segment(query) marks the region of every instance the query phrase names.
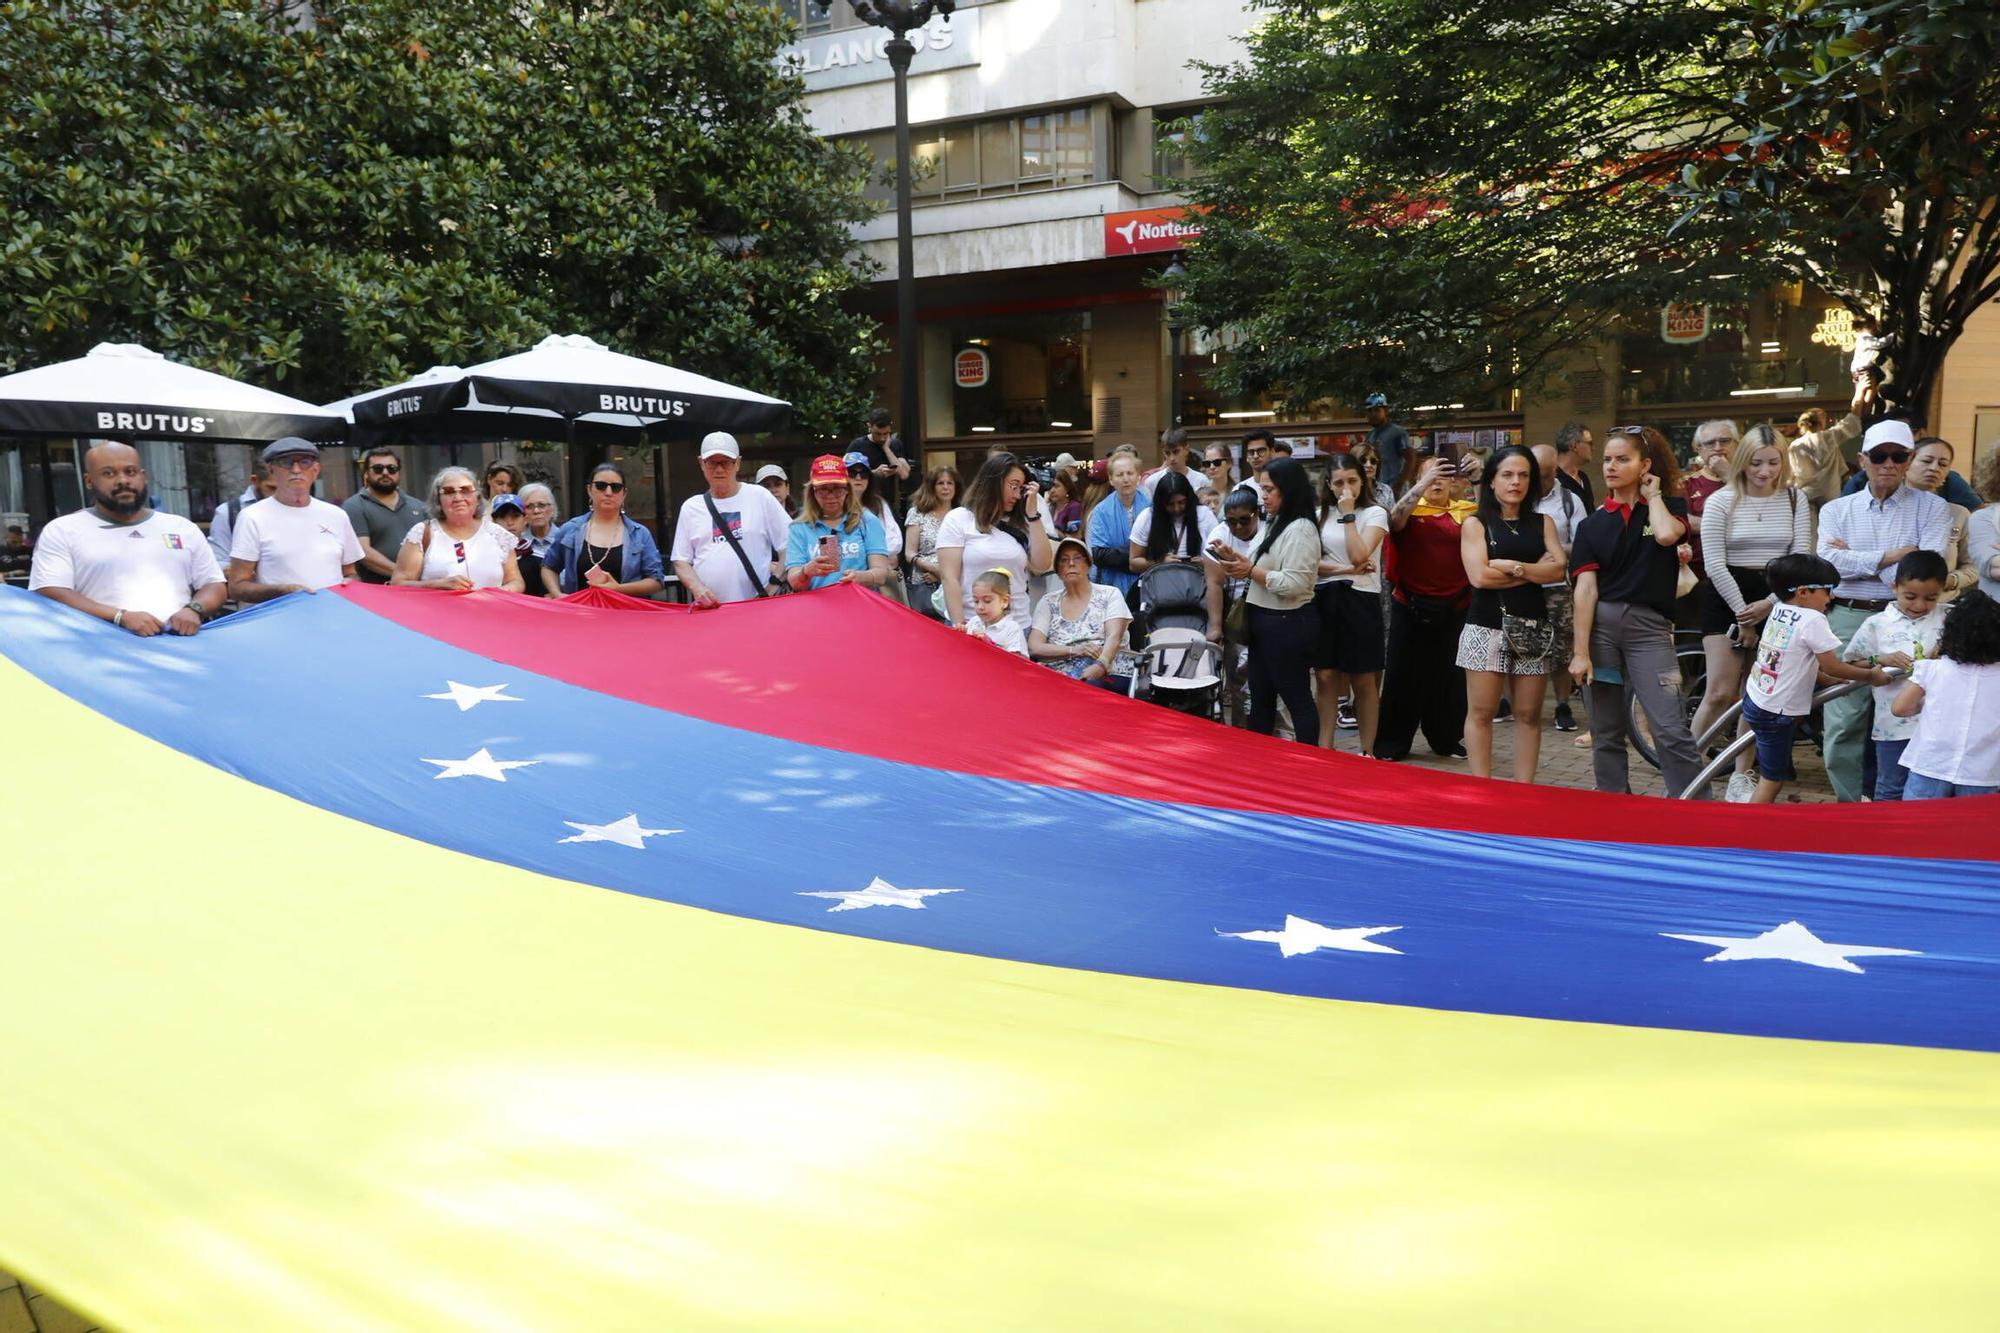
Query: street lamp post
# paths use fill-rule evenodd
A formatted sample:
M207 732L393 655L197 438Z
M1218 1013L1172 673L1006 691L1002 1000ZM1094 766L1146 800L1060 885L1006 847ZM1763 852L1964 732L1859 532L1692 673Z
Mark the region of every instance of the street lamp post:
M1170 400L1167 426L1171 429L1182 425L1182 376L1183 360L1181 347L1185 324L1183 313L1184 284L1187 275L1178 252L1161 277L1166 320L1170 336Z
M918 343L911 208L912 169L907 80L915 49L907 34L939 15L948 21L958 0L848 0L854 14L865 23L888 30L891 36L884 49L894 72L897 233L897 323L899 378L898 428L918 443L904 445L904 454L922 470L918 383ZM812 0L822 16L829 11L833 0Z

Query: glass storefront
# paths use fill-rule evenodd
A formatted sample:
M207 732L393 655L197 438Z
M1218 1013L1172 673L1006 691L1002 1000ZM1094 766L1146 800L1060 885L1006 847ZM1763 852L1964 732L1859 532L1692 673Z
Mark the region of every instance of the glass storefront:
M1621 367L1618 400L1621 407L1656 407L1678 403L1734 402L1756 416L1779 411L1786 400L1849 397L1848 355L1854 344L1849 312L1835 299L1797 284L1783 284L1744 304L1673 306L1630 314L1619 322L1616 332Z
M928 433L931 437L1024 434L1092 430L1089 360L1091 316L1089 311L1064 311L1041 314L981 317L924 328Z

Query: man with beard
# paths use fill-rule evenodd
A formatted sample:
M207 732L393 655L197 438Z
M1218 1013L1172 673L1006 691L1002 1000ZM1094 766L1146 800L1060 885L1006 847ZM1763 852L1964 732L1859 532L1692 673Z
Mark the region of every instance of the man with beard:
M112 442L96 446L85 454L84 479L93 507L57 518L45 526L34 552L29 589L144 638L167 632L192 636L220 608L226 589L222 574L201 530L186 518L153 510L147 505L148 478L138 452L128 444Z
M348 497L342 504L359 542L362 554L356 570L364 582L387 584L395 572L395 559L409 530L428 516L426 505L415 496L400 491L402 464L399 456L388 448L370 449L362 459L363 489Z
M340 508L311 495L321 469L318 446L300 437L287 437L269 444L261 456L278 480L271 498L243 510L233 536L228 578L230 596L243 604L255 604L295 592L311 592L352 579L361 556L359 541L346 514Z

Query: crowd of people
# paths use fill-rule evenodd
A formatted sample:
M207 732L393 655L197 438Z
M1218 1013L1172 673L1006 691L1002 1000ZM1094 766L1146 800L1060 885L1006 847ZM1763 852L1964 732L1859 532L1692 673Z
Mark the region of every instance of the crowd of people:
M1563 428L1550 444L1461 452L1443 436L1419 448L1373 397L1367 442L1307 466L1268 428L1194 451L1184 431L1169 431L1150 470L1133 445L1043 468L996 448L967 480L947 465L917 470L879 411L846 450L813 459L794 505L791 475L772 463L744 482L739 442L715 431L698 448L704 485L660 539L624 511L629 478L616 462L591 471L585 510L562 520L553 492L508 463L443 469L415 494L393 448L362 453L359 490L338 507L315 497L320 449L293 437L263 449L245 493L218 509L207 530L150 506L144 466L130 445L99 443L85 458L91 508L51 521L32 550L31 588L138 635L193 634L222 610L355 579L444 590L495 588L557 597L591 589L651 597L673 582L697 608L856 584L1086 685L1127 694L1175 594L1220 661L1216 715L1300 742L1393 762L1409 758L1419 732L1431 751L1492 776L1496 726L1512 725L1511 777L1536 781L1546 705L1556 733L1587 727L1596 787L1629 790L1628 718L1636 701L1670 792L1692 790L1712 746L1749 738L1724 793L1732 800L1772 800L1797 774L1790 756L1821 687L1848 681L1858 687L1825 700L1818 731L1836 798L1887 800L2000 791L2000 504L2000 455L1988 461L1977 490L1953 469L1953 446L1890 416L1871 420L1867 385L1840 421L1802 415L1791 438L1769 424L1703 423L1688 473L1655 427ZM1687 699L1676 633L1701 639L1705 688Z

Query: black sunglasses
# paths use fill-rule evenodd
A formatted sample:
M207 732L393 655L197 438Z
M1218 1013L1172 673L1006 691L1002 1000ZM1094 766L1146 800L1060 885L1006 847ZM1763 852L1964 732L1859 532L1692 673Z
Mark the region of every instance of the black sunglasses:
M604 481L594 480L590 483L594 489L605 492L614 493L623 492L626 488L626 483L618 481Z
M1204 460L1201 465L1204 470L1217 467L1227 466L1229 460Z
M396 473L400 472L400 466L396 464L386 464L372 463L367 466L367 470L373 472L379 472Z
M1865 455L1869 461L1879 464L1901 464L1910 460L1913 455L1906 451L1896 449L1884 451L1871 451Z

